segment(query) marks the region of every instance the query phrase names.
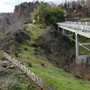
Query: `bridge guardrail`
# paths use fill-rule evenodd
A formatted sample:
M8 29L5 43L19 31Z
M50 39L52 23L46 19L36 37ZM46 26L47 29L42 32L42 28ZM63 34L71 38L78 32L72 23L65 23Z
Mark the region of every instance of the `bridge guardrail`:
M90 25L82 24L78 24L74 23L76 24L70 23L58 23L62 26L63 26L71 28L78 30L81 30L83 32L90 32Z
M74 24L85 25L90 25L90 22L77 22L65 21L65 23L67 23L71 24L69 23Z

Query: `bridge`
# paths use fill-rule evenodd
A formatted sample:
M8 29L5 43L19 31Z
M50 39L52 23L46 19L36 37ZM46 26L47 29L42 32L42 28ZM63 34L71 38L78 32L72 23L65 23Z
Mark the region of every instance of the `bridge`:
M71 21L66 21L67 22L57 23L58 26L58 32L62 32L63 35L68 36L71 39L76 42L75 43L76 45L75 46L76 46L76 59L80 58L80 55L79 55L79 44L81 46L87 50L90 51L90 49L85 46L90 45L90 43L79 43L79 41L78 41L78 37L80 35L86 37L86 38L90 38L90 22L71 22ZM67 31L72 32L72 34L75 34L75 40L68 35L67 33ZM89 60L90 61L90 60ZM89 63L90 63L90 62Z

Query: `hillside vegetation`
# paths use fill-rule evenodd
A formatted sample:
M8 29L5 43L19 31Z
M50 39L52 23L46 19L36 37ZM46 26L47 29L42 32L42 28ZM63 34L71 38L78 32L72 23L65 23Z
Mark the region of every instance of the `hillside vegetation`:
M18 60L29 69L41 78L42 78L43 84L43 88L46 90L90 90L90 81L84 80L81 79L86 79L90 80L90 65L80 64L78 67L75 63L75 43L71 40L65 36L63 35L55 29L57 21L58 22L60 22L65 20L64 11L65 10L60 7L55 5L49 5L51 4L40 2L42 3L37 2L33 3L20 3L22 4L16 6L13 14L8 15L8 19L4 18L3 24L6 20L5 26L8 30L4 29L1 31L5 30L5 31L0 39L0 66L0 89L3 90L35 90L39 89L35 87L34 83L30 82L32 81L16 67L9 67L12 66L12 63L7 61L3 56L3 50ZM10 18L10 16L15 17L14 19ZM34 19L35 21L33 24L31 23ZM11 25L7 25L8 22ZM76 72L76 67L77 67L77 71ZM82 38L83 37L79 38L82 39Z
M34 10L31 14L31 15L32 20L35 20L37 24L38 23L43 23L49 25L56 25L57 21L58 22L64 21L64 10L61 8L55 5L50 5L43 3L41 3L38 7L34 9Z
M29 39L23 42L24 43L19 43L19 45L13 53L11 53L12 56L16 58L29 69L40 77L42 78L43 82L44 89L49 90L89 90L90 86L90 82L88 81L83 80L73 77L75 76L67 73L62 69L58 68L53 64L52 65L51 61L48 61L48 57L47 57L45 52L43 48L40 47L38 41L37 41L39 37L49 31L47 29L43 29L42 26L43 25L39 25L27 24L29 25L25 25L27 26L27 31L30 38L31 36L31 39ZM38 90L35 88L36 87L31 85L31 81L17 68L11 69L5 69L5 68L0 70L1 72L6 73L4 78L3 76L2 78L2 74L0 74L0 78L1 82L0 86L1 90L3 89L3 86L5 90ZM2 51L0 51L0 56L3 56ZM17 54L18 51L18 57L16 57L15 53L15 52L16 52ZM7 82L7 77L9 78L9 82ZM12 81L13 78L13 83ZM4 83L6 84L3 84Z
M25 66L32 71L42 78L44 87L47 90L89 90L90 86L90 82L88 81L81 80L74 77L74 76L67 73L62 69L56 67L49 62L44 52L44 50L39 47L37 41L38 37L43 33L44 33L44 29L42 29L40 25L36 25L28 24L27 31L30 33L27 33L31 36L31 40L26 43L21 44L19 48L20 50L20 51L18 59L19 60L24 63ZM33 65L30 68L29 64Z

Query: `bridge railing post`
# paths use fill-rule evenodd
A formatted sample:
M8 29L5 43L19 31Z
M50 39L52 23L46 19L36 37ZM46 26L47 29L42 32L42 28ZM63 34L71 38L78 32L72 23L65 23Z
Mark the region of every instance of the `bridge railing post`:
M65 35L65 29L63 29L63 35Z

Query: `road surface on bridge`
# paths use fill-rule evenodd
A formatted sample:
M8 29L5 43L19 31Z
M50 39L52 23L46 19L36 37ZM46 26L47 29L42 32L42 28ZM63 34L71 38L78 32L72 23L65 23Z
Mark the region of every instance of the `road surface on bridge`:
M65 22L61 23L57 23L58 27L60 27L61 28L75 33L86 37L89 38L90 38L90 22Z

